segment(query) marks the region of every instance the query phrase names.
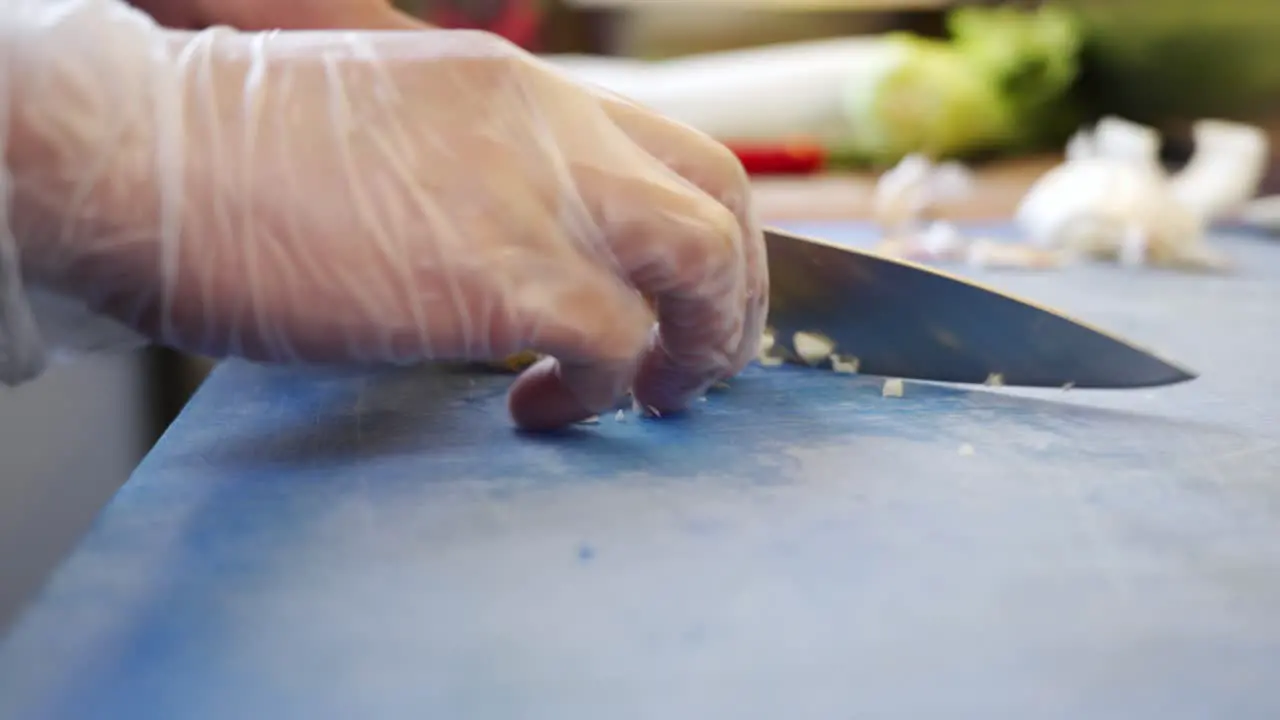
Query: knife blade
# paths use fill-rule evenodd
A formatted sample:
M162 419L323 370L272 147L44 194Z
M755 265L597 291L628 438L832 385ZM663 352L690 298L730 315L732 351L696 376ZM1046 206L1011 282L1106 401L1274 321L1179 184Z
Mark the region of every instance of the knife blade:
M765 229L771 284L769 322L778 348L795 358L794 334L801 331L822 335L835 344L835 354L858 359L858 372L869 375L966 384L986 382L997 373L1004 385L1028 387L1136 388L1173 384L1194 379L1197 374L1138 346L1048 308L933 268L775 229Z

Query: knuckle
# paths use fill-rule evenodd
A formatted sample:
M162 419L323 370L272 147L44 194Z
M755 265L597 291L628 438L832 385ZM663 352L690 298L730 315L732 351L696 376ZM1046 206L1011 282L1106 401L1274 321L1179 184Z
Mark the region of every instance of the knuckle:
M726 145L716 142L711 153L711 161L712 179L718 182L721 187L728 191L737 193L745 191L749 186L749 177L743 164L738 156Z
M699 173L702 177L702 184L711 195L732 208L737 208L744 203L750 195L750 181L744 166L736 154L726 146L713 140L708 139Z
M536 66L527 52L499 35L479 30L458 30L452 31L460 34L451 39L460 45L458 53L463 61L458 66L465 69L464 76L472 93L482 89L492 92L509 84L527 81L532 76Z
M703 202L694 210L681 257L677 258L676 266L677 270L688 274L688 280L705 282L709 279L732 273L740 262L741 254L741 229L735 214L725 206L715 202Z
M727 146L699 130L666 119L670 133L665 140L674 157L663 158L668 164L678 168L678 172L697 185L705 192L735 210L744 205L750 194L750 180L745 168L738 156Z
M499 35L488 31L471 29L455 30L457 40L467 42L480 55L501 61L518 62L524 63L527 57L527 53L510 41Z

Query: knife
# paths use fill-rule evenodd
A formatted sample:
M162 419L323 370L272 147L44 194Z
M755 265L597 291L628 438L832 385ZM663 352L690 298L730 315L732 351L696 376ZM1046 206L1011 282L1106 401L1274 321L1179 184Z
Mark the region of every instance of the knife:
M832 341L835 355L857 358L858 373L888 377L967 384L985 383L997 374L1004 385L1030 387L1133 388L1173 384L1194 379L1196 374L1135 345L1058 312L935 269L775 229L765 229L771 284L769 323L776 347L795 359L794 333L808 331Z

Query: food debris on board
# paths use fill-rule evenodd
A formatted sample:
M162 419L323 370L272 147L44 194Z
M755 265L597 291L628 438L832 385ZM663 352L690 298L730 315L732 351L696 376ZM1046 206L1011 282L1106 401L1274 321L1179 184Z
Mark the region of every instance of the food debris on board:
M991 269L1015 269L1048 270L1064 267L1071 259L1069 254L1057 249L1037 247L1027 244L996 241L988 239L978 239L969 243L965 257L966 263L972 267Z
M887 398L890 397L903 397L904 393L904 384L903 380L895 378L885 379L882 388L882 396Z
M962 456L972 456L976 454L974 446L968 443L962 443L958 449L958 454Z
M968 199L973 191L973 176L963 165L953 162L935 164L922 154L910 154L878 179L873 196L873 218L884 230L884 238L875 250L885 255L920 262L955 261L963 258L965 239L956 227L948 223L932 221L939 210L948 204Z
M642 404L633 398L632 403L632 412L641 417L658 418L662 418L662 413L652 406Z
M935 220L938 205L967 197L973 184L967 170L955 163L936 165L921 155L909 155L877 181L873 216L885 233L875 251L890 257L928 263L964 263L976 268L1038 270L1061 269L1082 260L1113 262L1125 267L1151 267L1194 272L1226 272L1232 269L1227 257L1207 243L1206 232L1212 223L1240 214L1256 194L1269 161L1270 148L1266 132L1252 125L1213 119L1199 120L1193 127L1195 149L1191 161L1178 173L1168 173L1159 160L1161 137L1155 129L1117 117L1105 117L1092 127L1079 130L1066 145L1066 161L1039 178L1022 198L1014 220L1025 241L1016 242L968 238L955 225Z
M964 263L975 267L1010 269L1051 269L1065 265L1067 258L1063 253L1031 246L968 238L955 224L935 219L939 209L949 203L968 199L972 194L974 181L970 171L962 165L952 162L936 165L922 155L910 155L878 179L873 203L875 220L886 232L875 250L882 255L922 263Z
M959 262L965 260L968 241L957 227L950 223L939 221L929 224L917 232L886 235L875 248L878 253L890 257L922 263L949 262Z
M764 367L776 367L784 364L785 360L784 354L778 351L774 331L767 327L762 336L761 342L757 354L757 362Z
M974 182L971 173L961 164L954 162L935 164L923 154L910 154L879 178L874 192L873 209L876 222L887 229L890 235L914 234L923 222L927 222L939 208L951 203L967 200L972 195Z
M855 356L844 356L834 353L829 356L831 364L832 370L837 373L846 374L856 374L859 372L860 362L859 358Z

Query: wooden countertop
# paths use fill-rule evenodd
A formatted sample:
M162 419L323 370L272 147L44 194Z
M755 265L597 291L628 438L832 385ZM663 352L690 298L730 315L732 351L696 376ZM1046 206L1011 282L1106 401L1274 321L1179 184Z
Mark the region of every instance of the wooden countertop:
M871 204L877 175L872 173L840 173L810 177L759 177L754 182L758 212L767 222L817 220L863 220L871 218ZM1039 156L990 164L976 170L975 196L963 205L940 209L939 214L946 219L957 221L984 221L1008 219L1025 193L1036 179L1062 160L1058 156Z

